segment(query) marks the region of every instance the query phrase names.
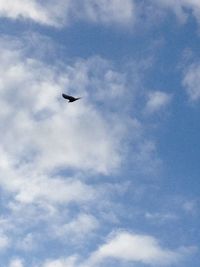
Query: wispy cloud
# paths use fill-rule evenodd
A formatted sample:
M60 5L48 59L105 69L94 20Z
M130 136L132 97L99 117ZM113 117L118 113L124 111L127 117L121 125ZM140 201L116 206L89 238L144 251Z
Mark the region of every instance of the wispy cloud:
M161 11L167 12L168 10L172 11L181 22L185 22L191 13L199 23L200 19L200 5L198 1L194 0L157 0L153 1L151 0L140 3L134 0L124 0L123 3L119 0L87 0L83 1L75 0L62 0L54 1L48 0L43 3L38 0L15 0L14 5L12 0L0 0L0 16L4 18L23 20L31 20L42 25L57 27L65 27L77 21L88 21L86 22L107 26L109 25L131 27L139 19L144 16L151 17L151 14L147 14L153 9L155 14Z
M1 0L0 3L0 16L3 17L11 19L29 19L41 24L53 26L58 26L63 23L63 17L65 12L68 13L68 12L70 1L66 0L61 0L56 3L53 4L50 0L43 4L40 1L36 0L32 0L28 1L24 0L20 1L21 0L16 0L14 4L13 1L7 0L9 1Z
M183 86L185 87L186 93L187 93L190 100L193 101L198 101L200 98L200 64L198 63L194 63L188 67L185 72L183 80Z
M148 94L148 97L145 109L146 112L151 114L161 110L162 109L166 107L169 103L171 99L171 95L170 95L167 93L160 91L153 91Z
M121 262L126 263L130 262L137 263L141 263L154 266L157 265L159 266L164 265L171 265L180 262L186 255L194 252L194 248L189 247L185 248L180 248L173 250L168 249L162 247L157 239L152 236L139 234L131 233L124 231L120 231L112 234L108 239L106 243L101 245L98 249L91 254L87 260L80 261L78 255L74 256L64 259L51 260L47 260L43 267L59 266L82 267L86 267L100 266L108 260L115 260L115 262Z
M200 21L200 5L199 1L193 0L157 0L155 1L150 1L150 2L158 4L161 8L163 8L167 10L171 10L177 17L181 22L185 22L191 13L194 16L199 23Z
M1 233L0 234L0 251L1 251L7 248L10 244L10 240L9 239L5 234Z
M157 224L162 223L167 223L171 221L175 221L179 218L178 217L177 215L172 213L157 212L153 213L147 212L145 214L145 218Z
M77 257L78 256L73 256L71 257L70 257L66 259L62 258L63 259L53 260L48 260L41 266L44 267L56 267L54 266L59 267L78 267L77 263L76 265Z
M70 24L74 21L79 20L83 20L107 25L111 24L126 25L130 23L134 20L134 2L131 0L124 0L123 3L119 0L99 0L101 1L93 0L94 1L88 0L84 1L74 0L59 0L55 2L49 0L42 4L41 1L35 0L25 1L27 0L21 0L23 1L16 0L14 4L10 1L0 0L0 16L5 17L12 19L29 19L41 24L46 25L58 27Z
M9 267L23 267L24 265L23 264L23 260L18 258L11 260L10 265L9 263Z
M133 22L134 18L134 1L130 0L125 0L123 3L119 0L113 0L109 1L105 0L96 1L86 0L83 4L83 9L85 12L85 14L81 12L82 8L76 10L80 10L79 16L88 20L92 22L98 23L109 24L117 24L126 25Z
M69 242L70 239L72 244L73 243L78 244L80 245L82 241L83 243L87 235L87 239L96 231L99 226L99 223L97 219L93 216L89 214L84 213L80 213L75 219L73 219L69 222L62 225L57 225L54 229L55 236L59 238L63 241Z

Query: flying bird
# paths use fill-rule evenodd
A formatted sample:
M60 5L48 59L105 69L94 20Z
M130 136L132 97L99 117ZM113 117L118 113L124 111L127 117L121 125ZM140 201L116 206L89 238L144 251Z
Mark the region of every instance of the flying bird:
M62 96L64 98L70 101L67 102L73 102L81 98L81 97L76 98L72 96L67 95L63 93Z

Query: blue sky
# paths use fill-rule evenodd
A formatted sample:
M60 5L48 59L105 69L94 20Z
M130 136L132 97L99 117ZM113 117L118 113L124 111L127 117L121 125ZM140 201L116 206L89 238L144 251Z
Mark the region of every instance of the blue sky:
M54 1L25 0L6 1L0 0L0 103L1 107L0 182L0 249L1 267L104 267L108 266L125 267L164 266L176 267L199 266L200 234L199 230L200 208L199 158L200 70L199 50L200 32L200 3L196 0L61 0ZM82 96L82 100L69 104L60 96L63 92L76 96Z

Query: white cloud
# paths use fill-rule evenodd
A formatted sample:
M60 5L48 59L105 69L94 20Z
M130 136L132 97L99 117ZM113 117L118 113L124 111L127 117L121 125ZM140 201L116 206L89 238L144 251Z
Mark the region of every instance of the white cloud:
M187 11L191 11L191 12L197 20L199 23L200 21L200 4L199 0L157 0L152 2L155 3L159 4L160 7L167 9L172 10L181 22L185 22L187 19L189 15L189 12Z
M33 1L21 0L23 1L17 0L14 2L10 0L10 1L1 0L0 3L0 15L3 17L7 17L12 19L21 18L26 18L34 20L40 23L48 24L52 22L49 21L48 15L45 11L45 10L41 8L41 7L36 1L32 0Z
M23 266L23 261L21 259L17 258L18 259L13 259L10 263L9 267L23 267L24 265Z
M77 0L56 0L58 1L46 0L44 4L39 0L15 0L15 3L11 0L0 0L0 16L11 19L19 19L23 20L28 19L40 24L58 27L68 26L70 24L77 21L86 21L97 24L110 25L132 26L137 19L144 13L148 13L148 6L153 7L155 13L159 13L160 10L171 10L178 18L182 22L186 21L190 13L200 22L200 4L198 0L153 0L146 1L144 5L134 0L111 0L87 0L83 1ZM142 11L141 9L140 5L142 5Z
M86 60L77 60L68 65L63 63L56 64L52 67L27 53L20 42L9 39L0 39L0 58L1 62L0 71L0 103L4 110L1 114L1 129L0 164L1 168L0 185L7 198L5 207L8 212L7 221L13 228L9 230L14 249L23 250L28 246L30 250L40 242L38 236L33 240L33 235L42 234L42 238L56 242L65 241L65 235L69 237L74 235L77 240L82 240L102 226L102 222L90 214L91 205L98 206L97 201L101 197L101 205L109 201L106 194L99 193L98 186L90 184L89 179L94 175L105 175L114 173L119 169L129 153L128 143L136 143L137 151L131 148L131 155L128 159L141 164L142 169L148 168L149 163L153 165L152 155L155 150L155 145L145 141L145 133L140 135L143 124L129 114L127 100L124 95L129 99L133 96L132 85L128 85L126 74L118 72L112 63L99 57L93 57ZM79 96L83 96L82 100L69 105L60 95L63 91ZM71 218L69 214L70 204L74 205L77 209ZM80 215L78 209L85 205L87 207ZM56 227L51 231L50 222ZM22 242L14 242L20 238ZM39 225L40 229L34 229ZM57 262L54 264L66 264ZM142 165L145 161L145 168Z
M55 229L52 233L57 242L65 241L65 235L69 237L73 234L77 240L83 240L86 236L91 234L98 229L99 223L96 218L90 215L90 205L97 205L96 201L103 195L106 199L111 190L111 186L108 193L102 193L97 186L91 185L89 181L84 181L86 172L89 177L101 174L105 175L116 173L127 156L127 145L130 140L137 140L142 126L137 120L129 116L124 105L127 100L120 97L124 95L131 95L127 86L127 78L125 74L117 71L111 63L98 57L93 57L86 60L77 60L69 65L56 65L52 67L38 59L30 56L19 41L8 39L0 39L0 57L1 63L0 70L2 74L0 78L0 104L3 109L0 115L1 123L0 168L1 166L0 186L7 199L5 206L8 213L5 219L11 227L8 231L17 250L34 249L37 245L39 238L31 239L38 232L29 228L41 223L41 229L45 226L50 230L49 221L54 222ZM89 208L79 216L77 211L73 216L74 220L69 218L66 214L70 205L80 206L85 205ZM69 105L60 95L64 91L76 95L81 95L84 99ZM52 239L46 229L45 237ZM63 235L57 231L59 226ZM128 137L131 130L131 138ZM63 209L66 213L62 214Z
M1 165L8 169L14 168L15 171L19 171L19 165L21 174L27 172L27 177L32 171L37 169L38 173L51 173L59 168L75 168L79 170L84 170L102 173L108 173L119 167L122 160L123 140L125 140L128 124L134 127L137 132L137 124L128 117L125 121L122 114L121 124L119 121L118 113L112 115L108 110L105 112L97 107L95 101L102 101L105 111L108 107L110 90L110 100L116 100L116 104L120 100L119 96L126 90L123 75L113 71L111 66L100 59L92 59L84 62L76 62L74 66L69 66L63 71L62 75L58 75L56 70L34 59L28 58L24 58L20 51L12 52L9 48L1 47L1 71L2 75L0 79L1 106L5 108L1 115L1 119L6 134L2 134L1 159ZM61 97L61 92L65 90L71 93L83 96L82 100L69 106ZM96 63L97 72L94 68ZM108 101L104 101L104 96ZM26 169L21 167L26 165Z
M75 202L77 203L87 201L95 198L95 190L90 186L76 179L65 179L57 177L53 178L49 178L43 175L39 175L36 171L35 176L33 173L26 170L25 172L19 172L16 170L11 171L3 171L0 180L1 185L5 190L14 194L16 200L22 203L31 204L29 203L43 201L49 203L53 203L57 204Z
M154 265L170 265L176 263L181 260L183 256L181 250L173 250L162 248L157 239L151 236L147 235L142 235L134 234L126 232L118 232L108 240L106 244L100 246L98 250L92 254L89 261L92 266L99 263L106 259L110 258L115 259L121 261L140 262L145 264ZM184 252L188 250L184 248ZM190 248L188 248L189 253Z
M2 110L0 115L1 125L0 166L1 170L0 179L0 187L5 197L5 203L1 203L6 210L2 228L3 233L0 237L0 249L13 248L21 252L37 250L43 246L45 240L53 240L58 243L65 242L67 238L73 239L75 245L80 241L79 245L85 244L85 239L89 236L93 237L94 232L100 227L97 219L90 214L90 206L97 205L97 200L102 195L97 186L91 185L89 181L84 181L86 172L88 176L115 173L120 167L126 156L126 145L129 128L137 137L140 126L137 120L130 118L124 110L123 102L120 106L121 97L128 88L126 88L126 76L116 71L110 62L97 57L86 60L78 60L70 65L56 65L52 67L36 58L31 58L20 41L9 39L0 39L0 58L1 62L0 71L0 103ZM80 95L84 98L77 103L69 104L60 96L63 91L76 95ZM88 211L75 211L71 220L70 215L70 205L74 205L78 209L85 205Z
M128 262L139 263L155 266L164 266L177 264L188 254L196 252L196 249L193 247L182 247L178 249L174 250L167 249L162 247L157 239L152 236L148 235L142 235L131 233L124 231L120 231L112 234L105 244L102 245L95 251L85 260L81 259L77 254L66 259L48 260L41 266L44 267L87 267L102 266L102 264L106 263L106 260L115 260L115 262L119 262L128 263Z
M48 0L43 3L38 0L15 0L15 3L11 0L0 0L0 16L9 18L14 19L30 19L38 23L53 26L62 26L77 20L85 20L97 23L108 24L117 24L126 25L130 23L134 20L134 2L131 0L124 0L123 3L119 0L87 0L83 1L75 0L62 0L54 1Z
M76 218L69 222L62 225L60 225L56 226L55 231L56 232L55 235L59 237L63 240L66 239L68 243L70 238L72 243L80 243L87 235L87 239L89 238L89 234L90 235L99 227L99 223L95 217L89 214L81 213Z
M190 66L189 67L186 71L183 80L183 86L184 86L186 91L188 95L190 100L193 101L198 101L200 98L200 65L199 63L195 63Z
M83 2L83 10L86 12L82 12L82 8L78 9L80 10L79 16L84 18L84 17L91 22L107 24L120 24L125 25L133 22L134 16L134 2L131 0L124 0L123 3L119 0L87 0Z
M42 266L43 267L73 267L77 266L76 263L77 259L76 256L71 256L73 257L70 257L66 259L51 260L47 260Z
M148 94L148 98L145 109L147 113L153 113L158 111L162 109L168 105L171 99L171 95L168 94L164 92L158 91L153 91Z

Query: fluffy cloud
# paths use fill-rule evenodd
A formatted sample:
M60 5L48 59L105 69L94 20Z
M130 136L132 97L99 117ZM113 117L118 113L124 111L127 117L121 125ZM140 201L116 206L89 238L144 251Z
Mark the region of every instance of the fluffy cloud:
M58 204L65 203L65 204L73 202L77 203L84 202L95 198L95 190L90 186L76 179L72 179L54 178L50 179L45 176L38 176L40 175L33 176L33 174L27 172L18 174L15 170L14 172L2 173L3 176L0 180L1 185L3 189L14 194L15 198L18 202L26 204L42 202L53 203ZM31 180L28 179L31 177Z
M194 63L186 70L185 75L183 81L183 85L185 88L190 100L193 101L198 101L200 98L200 64L198 63Z
M11 261L9 267L23 267L24 265L23 266L23 261L20 259L15 259Z
M7 211L1 219L2 227L2 234L0 238L0 249L8 248L10 243L20 238L21 242L15 242L15 248L19 250L30 250L37 246L38 238L36 232L40 233L45 229L49 229L49 222L54 222L54 237L57 241L73 235L80 240L97 229L99 225L98 220L90 214L89 210L78 215L79 211L71 218L67 215L69 205L79 206L87 204L89 209L89 205L97 200L101 194L95 186L85 181L85 172L89 176L102 174L106 175L115 172L120 166L126 156L127 135L130 128L138 136L139 123L125 113L123 103L119 105L121 96L126 90L126 76L115 70L111 63L98 57L91 58L87 60L78 60L70 65L63 64L52 67L37 58L30 57L21 42L1 38L0 43L1 76L0 81L1 127L0 166L1 170L0 181L0 187L5 197L5 203L1 203ZM84 97L78 103L69 104L60 96L63 91ZM40 224L40 230L32 232L31 227ZM46 231L43 236L50 239L51 234ZM59 225L62 229L58 232Z
M153 91L155 92L150 92L148 95L148 99L146 104L146 108L145 108L147 113L153 113L157 111L158 111L163 108L168 104L169 104L170 100L171 100L171 96L168 94L164 92L158 91Z
M0 186L5 198L5 203L1 203L7 211L1 219L2 225L2 247L9 248L10 241L14 243L15 249L21 251L27 250L32 251L44 243L39 234L45 239L57 242L63 242L67 239L73 240L72 244L76 245L78 241L85 241L85 237L93 237L95 231L103 226L101 219L95 217L91 207L105 213L102 205L112 206L109 197L115 185L91 184L91 177L101 175L115 174L127 158L141 164L145 161L155 148L144 142L145 136L141 134L143 125L129 113L129 101L135 97L135 90L129 85L126 73L120 72L110 62L99 57L94 57L84 60L76 60L68 64L55 61L53 67L41 59L39 54L37 58L32 51L25 49L21 41L8 38L1 38L0 43L1 74L0 79L1 128L0 165L1 169ZM79 101L69 105L61 96L62 92L84 97ZM131 148L131 158L129 154L129 143L135 146L135 150ZM73 212L69 205L73 205L77 208ZM102 207L98 208L100 198ZM39 224L41 229L34 230ZM119 183L120 189L124 186ZM80 211L81 207L86 209Z
M135 127L136 132L138 127L137 122L128 118L125 121L122 113L120 123L118 116L109 112L108 107L109 101L119 101L121 95L126 89L123 75L112 70L112 66L100 59L96 58L83 62L76 62L74 66L70 66L66 67L61 75L57 74L56 70L34 59L28 58L24 58L20 51L11 52L12 50L1 46L1 69L2 75L0 79L0 83L1 105L3 109L1 116L2 125L5 125L4 134L2 134L1 159L0 163L5 172L4 176L13 168L14 171L20 172L20 175L27 173L27 176L36 169L38 173L50 173L60 168L73 168L106 174L119 167L122 159L123 140L126 135L128 125ZM83 96L82 100L69 106L64 99L61 99L61 92L64 91L64 86L66 92ZM100 110L96 104L98 102L103 104L104 110Z
M99 249L91 256L90 261L93 264L101 262L106 259L110 258L122 261L139 262L152 265L158 264L159 265L170 265L180 260L183 256L181 250L174 251L167 249L161 247L157 239L151 236L145 235L132 234L127 232L120 232L115 234L112 238L109 239L107 243L99 247ZM190 248L187 250L190 251Z
M38 23L46 25L55 26L61 26L69 23L75 20L85 20L97 23L108 24L119 24L124 25L128 24L132 22L134 18L134 2L131 0L124 0L123 3L119 0L87 0L83 1L77 0L62 0L54 1L48 0L43 3L38 0L16 0L14 4L11 0L6 1L2 0L0 2L0 15L3 17L7 17L13 19L30 19Z
M139 122L126 113L121 96L128 91L125 74L117 72L111 63L98 57L94 57L87 60L77 60L69 66L61 63L52 67L37 58L31 57L20 41L3 38L0 41L0 57L1 63L0 70L2 74L0 78L0 102L2 109L0 116L1 124L0 168L1 166L0 186L6 197L5 209L9 212L5 217L4 231L10 233L14 239L16 235L20 236L21 242L16 243L17 249L31 249L37 240L33 240L33 233L27 229L27 233L22 231L27 225L42 224L41 229L51 219L54 223L53 233L57 239L62 239L73 234L77 240L97 229L99 225L98 220L89 213L74 214L72 219L65 214L61 216L59 212L60 206L67 214L67 207L71 204L78 206L90 203L97 200L101 194L95 186L83 180L86 172L88 176L114 173L125 159L129 140L127 137L129 130L132 130L132 137L137 136L141 126ZM84 96L81 101L69 104L60 96L63 91L76 95ZM3 234L2 239L2 248L7 246L8 241ZM11 228L7 228L9 224Z
M189 247L187 248L181 248L176 250L172 250L164 248L160 245L158 240L152 236L146 235L141 235L128 232L124 231L122 232L117 232L112 235L105 244L101 245L98 249L91 254L87 260L82 261L77 255L64 259L51 260L47 260L45 264L42 265L42 267L50 267L55 266L62 267L66 266L73 267L87 267L100 266L108 260L114 260L118 262L128 263L126 262L140 263L154 266L169 265L176 264L183 259L186 254L193 252L194 248Z

